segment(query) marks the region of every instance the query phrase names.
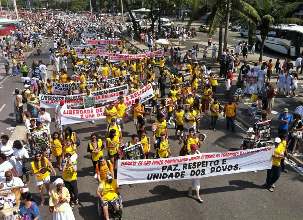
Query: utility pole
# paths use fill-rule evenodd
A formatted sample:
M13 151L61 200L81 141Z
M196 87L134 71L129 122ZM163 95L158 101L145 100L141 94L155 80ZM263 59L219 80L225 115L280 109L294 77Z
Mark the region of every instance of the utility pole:
M120 1L121 7L121 11L122 19L123 23L125 23L124 18L124 11L123 4L123 0ZM0 0L0 1L1 1L2 0Z

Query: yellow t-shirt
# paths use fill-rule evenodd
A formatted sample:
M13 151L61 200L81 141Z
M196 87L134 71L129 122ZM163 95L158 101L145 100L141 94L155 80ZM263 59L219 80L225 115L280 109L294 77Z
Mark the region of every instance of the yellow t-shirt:
M169 147L169 143L167 139L165 140L160 142L160 147L158 151L159 157L161 158L165 158L169 157L169 153L170 151Z
M211 112L211 116L219 116L220 112L219 114L220 107L219 103L212 103L210 107Z
M175 114L176 124L179 125L184 125L184 117L185 113L184 110L180 110L182 111L176 111Z
M198 112L195 110L191 110L193 111L188 112L188 116L189 124L192 126L196 125L196 117L198 116Z
M150 150L149 138L146 136L142 138L140 142L141 142L143 149L143 151L145 154L151 151Z
M163 132L165 132L166 128L167 128L167 124L166 120L163 120L163 122L157 122L157 128L155 134L156 137L160 137Z
M37 164L37 165L36 167L34 160L32 163L31 161L31 166L32 170L36 177L37 181L41 181L48 177L49 175L50 177L50 173L48 165L49 162L47 158L44 158L46 167L42 167L41 159Z
M116 118L117 114L117 110L115 106L114 106L110 109L106 108L105 110L106 114L106 117L107 123L110 123L112 118Z
M285 140L284 140L275 148L273 157L272 161L272 165L275 166L279 167L281 166L281 162L282 158L278 157L274 157L277 156L283 156L285 152L286 148L287 145Z
M64 181L70 182L76 180L77 180L77 169L76 171L73 164L70 164L66 166L62 173L62 177Z
M108 66L104 66L102 69L102 76L107 78L109 75L109 70L110 70Z
M187 140L187 149L189 153L191 150L191 145L198 145L199 141L199 138L197 137L189 137Z
M103 157L103 144L102 139L98 139L97 146L97 148L98 152L91 152L92 160L94 161L98 161L100 157ZM94 150L94 146L90 141L89 145L89 149L92 151Z
M64 146L63 151L64 154L68 153L72 155L76 153L76 148L74 144L72 144L68 146Z
M124 118L125 114L126 114L127 106L125 103L119 103L116 105L117 113L118 118Z
M112 156L118 153L118 148L119 150L120 144L119 137L117 136L115 136L112 141L110 138L106 138L107 145L106 146L108 150L110 156Z
M194 102L194 98L192 97L186 99L186 104L187 104L191 106L192 106Z
M114 180L110 183L106 181L103 181L99 184L98 189L99 192L102 193L102 199L105 201L112 201L118 198L118 195L117 184L116 180Z
M116 132L116 136L120 138L121 134L121 130L120 126L116 124L117 125L113 125L109 126L108 131L113 130L117 131Z
M62 145L60 140L58 139L54 139L51 144L52 148L51 147L53 156L57 157L62 155Z

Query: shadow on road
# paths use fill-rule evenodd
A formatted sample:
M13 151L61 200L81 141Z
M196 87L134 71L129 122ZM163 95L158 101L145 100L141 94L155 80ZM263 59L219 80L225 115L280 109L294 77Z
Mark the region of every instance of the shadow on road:
M160 185L155 187L151 190L150 191L154 196L126 201L122 202L124 207L128 207L150 203L169 200L188 196L188 191L179 191L168 186L164 185ZM228 182L231 185L221 187L207 188L202 189L201 192L202 195L209 194L234 191L242 190L252 188L262 189L262 186L257 185L252 182L241 180L233 180Z

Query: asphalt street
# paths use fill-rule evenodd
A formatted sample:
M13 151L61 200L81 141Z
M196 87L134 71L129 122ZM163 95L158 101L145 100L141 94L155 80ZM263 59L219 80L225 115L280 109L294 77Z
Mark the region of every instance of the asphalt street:
M174 219L179 220L184 219L203 220L210 219L215 220L219 219L262 220L282 220L286 219L295 220L301 220L303 216L301 209L303 194L302 182L303 177L291 170L286 174L282 173L274 194L260 187L265 182L266 171L254 172L206 178L201 179L201 193L205 203L201 204L187 196L187 191L192 182L184 181L164 182L149 184L126 185L121 187L120 192L124 200L123 219L152 219L167 220ZM97 132L104 136L106 125L104 121L99 121L95 124L87 123L78 124L71 126L79 135L81 143L78 153L79 157L78 170L78 182L80 205L74 208L76 219L94 220L101 219L97 215L97 198L96 194L97 182L93 177L92 163L86 150L90 133ZM219 119L217 131L208 130L210 119L207 117L202 120L201 131L208 136L201 148L201 152L218 152L239 149L244 134L243 125L238 123L235 134L225 130L225 119ZM9 127L15 126L12 111L12 93L16 87L22 88L21 80L16 77L9 77L0 83L0 110L5 105L0 113L0 129L6 134ZM180 147L174 136L174 129L169 129L171 151L174 156L178 155ZM128 122L125 127L124 137L127 141L129 136L135 132L133 122ZM42 59L48 63L47 48L44 48L42 57L30 56L28 60L29 65L34 60ZM52 219L47 206L40 208L42 220ZM35 197L39 198L37 191L32 181L30 185L31 191L35 193ZM151 136L151 126L147 127L148 132Z

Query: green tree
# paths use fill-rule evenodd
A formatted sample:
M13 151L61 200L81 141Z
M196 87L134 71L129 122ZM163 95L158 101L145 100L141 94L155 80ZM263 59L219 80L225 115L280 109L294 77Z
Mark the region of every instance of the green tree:
M210 23L209 30L209 35L213 35L219 26L221 33L223 28L223 23L225 28L224 35L224 49L227 49L228 35L228 28L231 15L232 14L237 17L243 19L248 22L258 23L260 21L260 17L258 13L251 4L243 0L216 0L216 1L212 3L212 12L210 16L209 25ZM222 37L220 38L219 39L219 54L218 58L221 55L222 51L222 45L223 41Z
M291 16L293 11L294 12L298 7L303 2L274 0L254 0L254 7L257 11L261 19L257 24L257 28L260 30L261 42L260 51L260 55L259 60L262 61L265 41L270 31L272 25L275 24L280 24L287 23L285 24L294 23L301 23L302 21L301 19L293 18Z

